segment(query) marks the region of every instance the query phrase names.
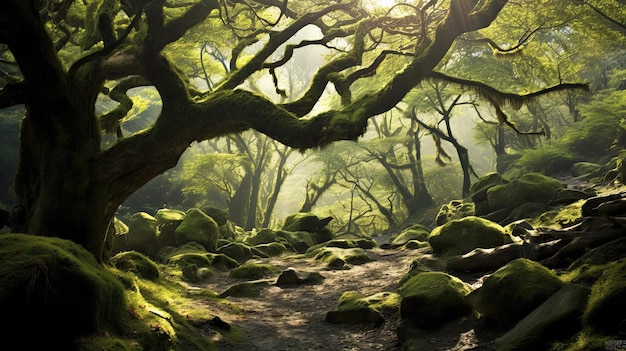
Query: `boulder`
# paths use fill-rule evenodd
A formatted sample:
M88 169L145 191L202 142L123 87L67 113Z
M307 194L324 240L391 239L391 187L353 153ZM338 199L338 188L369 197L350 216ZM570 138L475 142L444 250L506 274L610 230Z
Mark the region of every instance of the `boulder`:
M242 243L237 242L233 242L220 247L216 251L216 253L221 254L228 256L240 263L245 262L253 257L250 247Z
M472 202L466 202L458 200L454 200L446 204L442 205L436 217L436 225L442 225L449 222L453 220L460 219L469 216L475 215L475 204Z
M158 247L157 238L157 223L155 218L146 212L137 212L130 217L128 224L128 232L124 245L125 250L135 250L150 255L155 253Z
M235 268L229 273L229 277L239 279L254 280L261 279L279 272L279 268L275 266L269 264L265 264L253 262L247 262Z
M160 246L173 246L177 245L175 231L178 226L182 222L186 215L183 211L172 209L160 209L156 212L155 217L159 234L159 240Z
M555 340L568 339L582 329L581 318L590 294L590 288L579 284L569 284L564 286L524 318L513 328L495 340L496 350L516 351L520 350L547 350Z
M339 323L352 324L368 324L372 323L378 326L385 322L385 319L382 312L385 311L395 312L399 309L400 297L398 293L384 292L369 296L367 296L355 291L348 291L343 293L339 300L338 308L328 311L325 318L327 322L341 324Z
M459 279L443 272L423 272L413 276L404 282L398 289L401 296L400 311L400 321L399 336L400 340L404 339L404 328L416 327L422 329L433 329L464 315L470 313L472 309L465 299L466 295L471 291L470 287Z
M499 173L495 172L490 172L480 177L476 182L471 185L470 189L471 197L472 201L477 202L486 200L486 193L488 189L497 185L502 185L510 182Z
M276 241L276 232L268 228L262 228L252 236L245 238L244 242L250 245L268 244Z
M289 267L280 274L275 283L276 286L282 287L286 287L298 285L309 284L321 284L324 278L321 274L316 272L302 271Z
M426 241L432 229L420 224L415 224L410 227L403 230L397 235L390 237L389 241L392 247L399 247L404 245L413 240Z
M268 256L269 257L279 256L283 254L287 250L286 246L281 243L275 242L270 243L257 245L253 247L253 248L262 252Z
M317 235L313 233L305 231L292 231L280 230L276 232L276 237L281 239L298 253L305 253L309 248L318 244Z
M177 244L183 244L193 241L198 243L205 247L208 252L215 252L217 247L217 243L219 236L219 232L217 223L211 217L207 215L199 209L190 209L185 217L175 231Z
M218 295L222 298L231 296L234 297L258 297L263 290L271 285L271 280L265 279L260 280L249 281L236 284L230 287L225 291Z
M500 326L507 327L520 320L550 297L554 293L562 287L563 283L555 273L538 263L524 258L519 258L510 262L485 279L482 286L468 295L467 300L476 311L489 318L498 322Z
M350 267L347 265L358 265L373 261L362 248L355 248L345 249L333 247L323 247L316 255L314 259L319 262L326 263L329 269L345 269Z
M441 226L435 228L428 237L428 241L432 248L435 254L458 255L462 255L471 251L477 248L490 248L513 242L510 235L506 234L504 228L498 224L482 218L473 216L469 216L461 219L451 221Z
M601 275L592 286L589 302L583 316L583 321L586 326L605 335L623 335L626 331L624 317L626 314L626 260L624 259L602 266Z
M495 186L488 189L487 194L487 199L490 209L495 210L505 208L511 210L523 204L531 202L537 202L546 204L550 202L557 190L565 187L561 182L555 179L539 173L531 172L523 175L519 178L506 184Z
M327 242L323 244L327 247L334 247L347 249L352 248L371 249L379 246L376 241L370 238L366 239L365 237L361 239L334 239Z
M122 252L116 255L111 258L111 264L116 268L122 271L130 272L143 279L152 280L156 280L159 276L159 270L156 264L142 253L134 251L129 251L125 252Z
M295 213L297 214L292 214L286 217L285 222L282 229L288 231L299 231L316 232L320 230L326 226L330 221L332 217L321 219L313 213Z

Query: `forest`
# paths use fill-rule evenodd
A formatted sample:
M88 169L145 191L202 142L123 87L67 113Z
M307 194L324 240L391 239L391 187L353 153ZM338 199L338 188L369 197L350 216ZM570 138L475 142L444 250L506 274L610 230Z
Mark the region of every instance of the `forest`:
M3 342L28 350L319 350L626 350L626 0L3 0L0 9L0 305L7 318Z

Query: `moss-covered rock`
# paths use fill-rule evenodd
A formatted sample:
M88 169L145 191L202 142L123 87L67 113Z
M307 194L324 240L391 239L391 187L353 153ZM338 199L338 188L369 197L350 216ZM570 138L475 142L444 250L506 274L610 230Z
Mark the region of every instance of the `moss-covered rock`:
M537 307L563 286L561 279L552 271L538 263L524 258L520 258L510 262L486 278L482 286L468 295L467 299L475 309L483 315L498 322L502 326L508 326L520 320Z
M399 247L404 245L413 240L426 241L432 229L420 224L415 224L410 227L403 230L398 235L394 235L390 237L389 241L392 247Z
M217 223L209 216L198 209L190 209L184 219L176 229L175 231L177 244L182 244L193 241L200 244L210 252L215 252L219 235L219 231Z
M525 203L533 202L548 203L553 197L556 191L565 187L560 181L542 174L531 172L523 175L519 178L506 184L492 187L487 191L487 200L490 208L493 210L504 208L511 210Z
M287 249L285 245L281 243L275 242L271 242L273 243L261 244L254 246L254 248L264 253L269 257L273 257L282 255Z
M323 228L328 223L330 219L326 218L327 219L322 220L316 215L312 213L306 213L303 212L299 213L292 214L286 217L285 222L282 228L283 230L295 232L300 231L315 232Z
M19 234L2 234L0 238L0 308L7 322L3 324L3 342L7 345L19 345L19 349L30 350L63 349L68 350L75 349L74 342L76 337L93 333L102 333L107 330L115 332L123 329L122 322L127 314L127 306L124 289L116 277L100 265L91 254L73 242L56 238ZM36 335L25 336L24 331L36 331Z
M276 232L276 236L284 241L298 253L305 253L309 248L318 244L317 237L315 233L304 231L292 231L280 230Z
M232 258L238 262L242 263L252 258L252 252L250 248L246 245L242 243L237 242L233 242L220 247L216 250L218 254L223 254Z
M274 230L267 228L262 228L252 236L247 237L244 241L247 244L255 246L255 245L268 244L276 241L276 233Z
M274 285L281 287L286 287L307 284L322 284L324 277L320 273L307 271L297 270L294 268L290 267L281 272Z
M442 225L449 222L453 220L460 219L466 217L475 215L475 204L472 202L467 202L459 200L454 200L446 204L442 205L436 217L436 225Z
M143 254L135 251L129 251L120 253L111 258L111 262L114 267L122 271L131 272L141 278L151 280L156 280L159 276L159 270L157 265L153 261Z
M249 281L236 284L230 287L225 291L218 295L223 298L231 296L234 297L258 297L263 290L271 285L271 280L261 280Z
M254 262L247 262L235 268L229 273L229 277L238 279L255 280L263 278L277 273L281 270L277 267L269 264L258 263Z
M371 249L379 246L374 239L368 238L362 238L360 239L333 239L323 244L327 247L334 247L347 249L352 248Z
M314 259L319 262L327 264L328 268L333 269L343 269L348 268L347 265L359 265L373 261L362 248L355 248L345 249L333 247L324 247L316 255Z
M381 325L385 320L382 311L389 311L393 312L399 310L400 298L399 294L390 292L384 292L369 296L367 296L355 291L348 291L343 293L339 300L338 308L328 311L325 318L327 322L341 324L341 323L352 324L367 324L372 323L376 325Z
M464 298L471 291L470 287L459 279L446 273L438 272L423 272L413 276L404 282L398 289L401 296L400 313L402 328L415 327L422 329L430 329L439 327L446 323L471 312L471 307ZM404 339L400 329L399 333L400 340Z
M626 332L626 324L625 320L626 310L626 259L621 260L602 266L602 274L593 285L588 304L583 317L584 324L593 330L608 335L615 335L619 334L624 335Z
M129 230L124 242L124 250L135 250L150 255L154 254L157 250L158 246L157 237L157 223L155 218L146 212L137 212L132 215L129 220L128 225Z
M486 193L488 189L495 186L509 183L509 181L503 177L500 173L494 172L490 172L480 177L476 182L471 185L470 189L471 197L472 201L477 202L486 200Z
M186 215L183 211L172 209L160 209L156 212L155 217L159 234L159 242L160 246L177 246L175 231L178 226L182 222Z
M207 253L206 255L209 259L211 263L211 267L223 271L228 271L234 269L240 265L236 260L226 255L222 254Z
M436 254L461 255L471 251L477 248L491 248L512 242L511 238L505 231L503 227L498 224L479 217L471 216L456 220L454 220L443 225L435 228L428 237L428 241Z
M547 300L518 323L510 330L495 340L496 350L518 351L527 350L547 350L555 340L568 340L582 329L581 316L587 302L590 291L588 287L577 284L567 284L555 293Z

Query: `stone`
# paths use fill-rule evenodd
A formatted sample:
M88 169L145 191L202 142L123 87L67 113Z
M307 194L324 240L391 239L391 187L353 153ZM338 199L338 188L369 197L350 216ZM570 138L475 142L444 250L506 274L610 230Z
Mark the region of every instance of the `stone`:
M128 224L128 233L125 240L124 246L125 250L135 250L150 255L155 253L157 246L157 223L155 218L146 212L137 212L130 217Z
M273 257L282 255L287 249L285 245L281 243L275 242L271 242L273 243L261 244L254 246L254 248L264 253L269 257Z
M264 278L271 275L275 274L279 272L279 268L269 264L258 263L254 262L247 262L235 268L229 273L229 277L239 279L255 280Z
M276 286L282 287L286 287L298 285L309 284L321 284L324 278L321 274L317 272L313 272L296 270L295 268L289 267L280 274L275 283Z
M265 279L260 280L249 281L236 284L230 287L225 291L219 294L219 297L223 298L228 297L258 297L263 290L271 285L271 280Z
M347 265L359 265L373 261L362 248L352 248L346 249L331 247L323 247L316 255L314 259L319 262L326 263L329 269L343 269L347 268Z
M626 313L626 260L622 260L610 263L602 267L601 276L593 283L588 305L585 310L583 317L583 322L585 326L590 328L605 335L623 335L626 331L624 320Z
M582 329L581 317L586 306L591 289L585 286L577 284L569 284L564 286L538 307L520 321L510 330L495 340L496 350L516 351L520 350L546 350L550 348L550 344L556 340L569 338Z
M504 228L498 224L482 218L473 216L469 216L461 219L451 221L441 226L435 228L428 237L428 241L432 248L435 254L460 255L467 253L477 248L490 248L513 242L510 235L506 234Z
M426 241L432 229L420 224L415 224L410 227L403 230L397 235L390 237L390 243L392 247L400 247L406 244L411 240Z
M318 244L317 237L315 233L304 231L297 231L295 232L283 230L276 231L277 238L280 238L285 241L285 243L292 247L297 253L305 253L309 248Z
M525 203L536 202L547 204L553 198L556 191L565 187L561 182L553 178L544 175L540 173L531 172L523 175L519 178L506 184L494 186L488 189L487 194L487 199L490 208L494 211L498 209L505 208L511 210Z
M268 244L276 241L276 233L272 229L266 228L262 228L254 235L245 239L244 242L250 245Z
M563 283L555 273L537 262L522 258L517 258L484 279L483 285L469 294L466 299L473 307L477 311L488 318L497 321L500 326L506 327L512 325L520 320L550 297L554 293L562 287Z
M436 217L436 224L440 226L453 220L460 219L469 216L475 216L475 204L472 202L466 202L459 200L454 200L446 204L442 205Z
M186 213L182 211L173 209L160 209L156 212L155 217L159 234L159 242L160 246L173 246L177 245L175 231L178 226L182 222L186 215Z
M372 323L378 326L384 323L385 319L382 312L389 311L393 312L399 309L400 298L399 294L390 292L384 292L368 296L355 291L348 291L343 293L339 300L339 306L335 309L327 312L325 320L330 323L361 324L368 324Z
M177 244L182 244L193 241L198 243L205 247L208 252L215 252L217 247L217 242L219 238L219 231L217 223L211 217L207 215L199 209L190 209L185 217L175 231Z
M128 251L126 252L122 252L116 255L111 258L111 264L116 268L122 271L130 272L143 279L152 280L156 280L159 276L159 270L156 264L150 259L142 253L134 251Z
M421 272L406 280L398 289L401 298L400 309L401 324L405 327L416 327L422 329L433 329L464 315L470 313L472 309L464 297L472 290L469 286L454 276L441 272Z
M220 247L216 251L216 253L221 254L228 256L240 263L245 262L253 257L250 247L242 243L237 242L233 242Z

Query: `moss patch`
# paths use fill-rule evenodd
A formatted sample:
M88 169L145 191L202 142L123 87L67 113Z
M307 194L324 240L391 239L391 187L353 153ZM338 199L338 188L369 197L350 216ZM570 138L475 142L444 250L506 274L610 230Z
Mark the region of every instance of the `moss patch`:
M139 277L145 279L153 280L159 278L159 270L157 265L150 259L146 256L138 252L131 251L129 252L123 252L118 254L111 258L111 262L113 266L120 270L134 273Z
M428 237L428 241L436 254L461 255L469 252L477 248L491 248L512 242L510 236L506 234L504 228L498 224L482 218L473 216L469 216L461 219L451 221L434 229Z
M327 264L329 268L336 269L344 269L346 264L358 265L373 261L362 248L354 248L346 249L331 247L325 247L319 251L315 257L315 260Z
M518 321L550 297L555 292L562 287L563 283L555 273L538 263L524 258L520 258L512 261L489 276L484 281L483 285L468 296L468 300L477 311L486 316L499 322L504 327Z
M247 262L234 269L229 273L229 277L233 278L253 280L263 278L277 273L281 270L279 268L269 264L264 264L252 262Z
M585 325L596 331L606 334L615 334L625 332L626 316L626 260L622 260L596 268L596 272L602 272L602 274L593 285L588 305L583 316L583 321Z

